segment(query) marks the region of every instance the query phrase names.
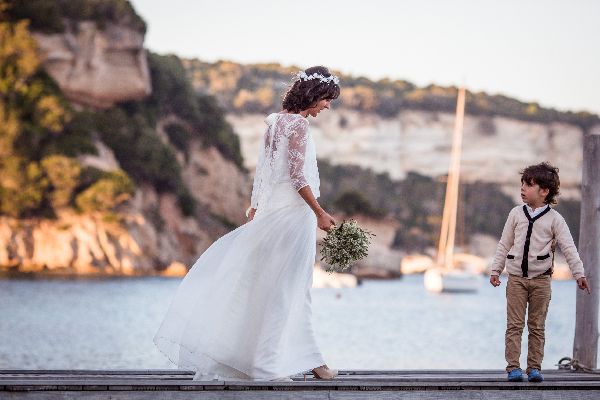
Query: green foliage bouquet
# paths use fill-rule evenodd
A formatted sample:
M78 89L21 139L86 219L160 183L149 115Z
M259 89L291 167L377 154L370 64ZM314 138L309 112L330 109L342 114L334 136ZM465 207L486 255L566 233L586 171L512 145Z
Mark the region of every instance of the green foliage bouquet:
M355 220L344 220L339 226L334 226L327 234L323 241L322 247L320 252L322 256L321 260L330 265L325 269L329 272L343 272L350 268L350 264L367 256L371 237L376 235L363 229L358 226Z

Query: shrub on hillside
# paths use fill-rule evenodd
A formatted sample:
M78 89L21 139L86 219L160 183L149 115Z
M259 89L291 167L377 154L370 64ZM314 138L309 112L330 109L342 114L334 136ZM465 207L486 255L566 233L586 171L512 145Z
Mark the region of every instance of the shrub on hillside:
M33 214L41 208L44 198L44 194L45 190L48 185L48 181L38 163L34 161L30 162L22 158L14 156L3 157L0 167L0 213L17 218L29 216Z
M130 199L134 193L135 187L132 181L124 171L115 171L109 173L104 177L100 179L76 197L76 204L79 210L83 212L108 211L113 211L119 205Z

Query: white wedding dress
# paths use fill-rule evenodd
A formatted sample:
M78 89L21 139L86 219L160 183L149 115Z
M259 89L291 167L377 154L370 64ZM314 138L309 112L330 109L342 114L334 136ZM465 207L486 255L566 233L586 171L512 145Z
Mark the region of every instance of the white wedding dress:
M154 343L178 367L196 371L195 379L237 379L270 380L287 377L323 365L323 358L317 346L312 328L310 291L316 248L316 217L297 191L308 184L316 198L319 196L319 179L314 142L309 132L307 119L298 114L275 113L266 118L267 127L261 147L252 193L251 206L257 209L254 219L217 240L198 259L180 284L162 324L154 338Z

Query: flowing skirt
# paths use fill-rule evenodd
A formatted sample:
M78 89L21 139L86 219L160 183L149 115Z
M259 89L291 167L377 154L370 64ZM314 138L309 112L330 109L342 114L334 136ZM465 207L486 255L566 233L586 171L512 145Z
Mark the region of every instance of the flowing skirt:
M237 379L268 380L286 377L323 365L324 361L316 343L312 327L310 290L312 285L312 272L315 259L316 216L297 193L287 184L275 189L267 206L260 207L254 219L217 240L198 259L180 284L168 311L154 339L154 343L178 367L196 371L196 379Z

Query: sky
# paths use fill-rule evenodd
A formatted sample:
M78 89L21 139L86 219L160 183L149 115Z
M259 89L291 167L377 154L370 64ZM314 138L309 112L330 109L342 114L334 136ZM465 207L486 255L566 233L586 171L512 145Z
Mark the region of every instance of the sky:
M300 1L278 0L221 0L217 2L204 0L129 0L149 25L144 46L157 53L172 53L184 58L196 58L209 62L228 60L243 63L277 63L305 68L314 65L323 65L346 74L374 79L386 78L407 80L419 86L434 84L445 86L464 84L471 91L505 95L560 110L587 111L600 114L600 0L369 0L308 0Z

